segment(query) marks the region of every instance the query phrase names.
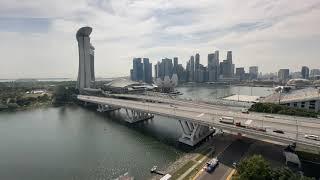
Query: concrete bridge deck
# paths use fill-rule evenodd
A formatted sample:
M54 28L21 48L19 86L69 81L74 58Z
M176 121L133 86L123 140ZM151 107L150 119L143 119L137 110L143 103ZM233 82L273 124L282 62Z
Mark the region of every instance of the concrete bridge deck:
M207 126L211 126L220 129L231 131L237 133L245 134L257 139L263 139L289 144L295 142L299 145L306 146L320 150L320 141L311 140L304 137L305 134L309 134L320 135L320 122L313 118L291 117L276 116L272 118L265 117L265 115L258 113L242 114L240 111L217 106L209 105L202 103L188 102L166 99L165 102L160 103L156 101L152 102L102 97L79 95L78 99L82 101L98 104L109 105L124 108L165 116L181 119ZM267 128L267 132L263 132L247 128L243 128L233 125L220 123L218 119L223 116L233 117L236 122L244 123L248 120L252 120L251 126L262 127ZM271 130L280 130L284 130L284 134L275 133Z

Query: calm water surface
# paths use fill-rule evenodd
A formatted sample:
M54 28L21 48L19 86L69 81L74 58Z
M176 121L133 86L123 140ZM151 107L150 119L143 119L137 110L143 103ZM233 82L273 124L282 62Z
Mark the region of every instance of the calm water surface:
M0 113L0 179L12 180L19 179L41 180L46 179L50 179L54 180L61 179L113 179L126 172L128 172L137 179L147 179L151 176L149 172L150 168L154 165L158 165L160 169L166 167L186 152L185 146L176 142L181 132L177 121L169 118L157 116L152 120L135 124L129 124L124 122L125 115L121 112L111 114L101 113L75 106L66 106L68 107L45 108L20 112ZM178 90L184 93L183 97L208 98L215 98L237 93L239 90L241 94L251 94L251 88L245 87L179 87ZM252 95L265 95L270 93L269 88L253 88Z

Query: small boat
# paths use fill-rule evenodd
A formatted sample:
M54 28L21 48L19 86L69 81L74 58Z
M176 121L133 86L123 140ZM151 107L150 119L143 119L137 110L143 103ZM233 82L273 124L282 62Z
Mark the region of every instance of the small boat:
M117 178L114 180L134 180L134 177L129 175L129 173L127 172L125 173L122 175L121 175Z

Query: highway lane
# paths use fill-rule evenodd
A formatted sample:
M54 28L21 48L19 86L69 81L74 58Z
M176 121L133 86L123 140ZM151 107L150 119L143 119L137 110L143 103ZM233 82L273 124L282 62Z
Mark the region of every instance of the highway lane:
M170 106L162 104L157 104L154 106L161 106L164 108L168 108L172 110L174 108L178 108L179 104L179 110L181 110L199 113L199 114L204 113L207 115L212 115L212 121L218 121L222 114L226 116L234 117L235 121L244 124L246 120L253 120L251 125L257 127L277 127L272 130L283 130L287 132L294 133L297 131L297 124L298 126L298 130L299 134L305 134L307 131L309 134L320 135L319 129L320 125L318 122L314 123L312 122L314 121L308 122L305 120L299 120L299 118L295 121L284 119L280 119L276 117L274 118L269 118L261 116L262 115L257 116L258 113L252 114L244 114L240 112L236 112L229 110L222 109L218 109L214 106L210 106L200 105L200 106L194 103L191 104L194 106L186 106L189 105L183 102L176 103L179 101L173 101L175 102L174 106ZM171 102L170 100L165 102Z
M297 124L299 133L306 133L318 135L318 128L320 128L320 123L320 119L312 118L295 117L291 118L286 117L279 115L272 115L273 118L264 117L269 114L263 113L258 113L250 112L250 114L245 114L241 113L239 108L235 109L225 106L220 106L212 105L201 103L196 103L185 101L173 99L168 99L156 97L139 95L116 95L120 97L140 98L138 99L150 100L177 105L181 105L184 110L206 113L219 116L223 115L233 117L238 122L244 123L243 119L248 119L254 120L253 125L258 126L265 126L265 127L278 125L282 123L286 127L279 126L273 130L283 130L284 127L289 132L297 132ZM288 129L288 125L292 126L290 130ZM315 124L319 124L317 127Z
M218 122L219 117L220 116L211 111L216 111L209 108L203 108L187 107L179 104L175 105L166 104L162 103L153 103L137 101L109 98L105 98L89 96L80 96L79 95L80 99L95 103L118 105L118 106L125 107L131 109L141 110L157 114L171 116L178 118L193 120L202 123L209 124L213 126L226 127L224 128L233 129L238 131L242 129L236 127L232 127L231 125L222 124ZM264 126L269 126L274 129L278 128L282 128L286 132L284 135L280 134L273 134L269 133L270 135L289 138L293 141L297 136L294 134L289 134L296 131L296 125L292 125L292 122L287 122L288 124L278 122L274 122L273 118L267 118L264 122ZM304 126L298 125L299 134L298 135L298 140L310 143L320 145L313 140L306 139L303 137L304 133L302 127ZM313 125L307 127L311 133L316 134L320 134L319 129L320 131L319 124L314 123ZM249 118L238 119L243 122ZM241 117L246 115L248 116L250 115L239 113ZM201 117L197 117L203 113L204 113ZM242 131L250 131L246 129ZM268 121L272 119L271 122ZM305 125L309 125L309 123ZM256 131L253 132L256 133Z
M215 105L202 102L201 101L197 102L178 99L172 99L161 97L150 96L142 95L119 94L115 94L111 96L114 97L118 97L135 98L138 100L148 100L166 103L173 104L179 104L184 106L199 107L207 109L215 109L224 112L229 111L230 116L235 116L232 113L240 114L241 108L237 107L228 106L222 105ZM262 118L266 119L268 117L265 117L266 115L273 116L273 120L277 122L279 118L283 121L287 121L286 123L290 121L294 123L298 120L299 122L312 123L320 124L320 119L318 118L308 118L296 116L297 117L277 114L259 113L254 112L250 112L251 117L254 118Z

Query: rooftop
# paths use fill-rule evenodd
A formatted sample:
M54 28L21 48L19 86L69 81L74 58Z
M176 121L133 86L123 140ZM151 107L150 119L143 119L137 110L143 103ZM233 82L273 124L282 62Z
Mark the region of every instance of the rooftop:
M279 102L279 97L281 103L286 103L303 101L318 100L320 99L320 90L313 87L308 87L310 88L298 89L294 90L290 90L289 92L278 94L280 93L275 93L268 96L261 101L263 102L271 102L269 103Z
M120 88L124 88L129 86L138 85L142 85L138 82L132 81L128 79L122 78L117 78L119 79L115 79L105 85L109 87Z

